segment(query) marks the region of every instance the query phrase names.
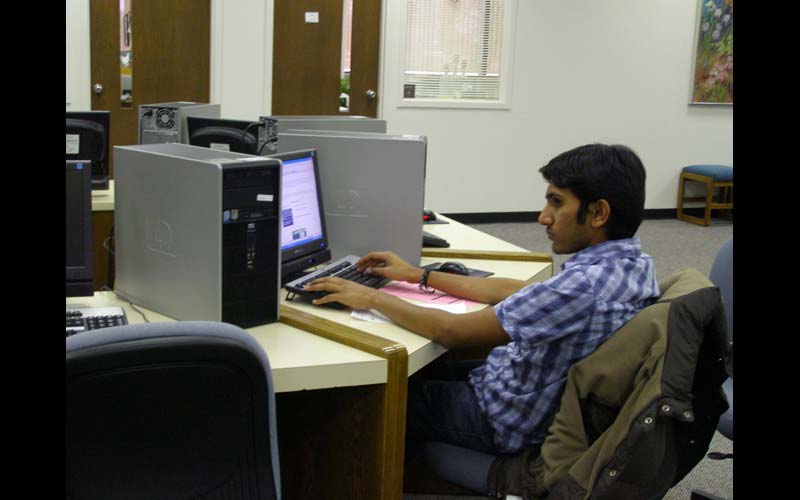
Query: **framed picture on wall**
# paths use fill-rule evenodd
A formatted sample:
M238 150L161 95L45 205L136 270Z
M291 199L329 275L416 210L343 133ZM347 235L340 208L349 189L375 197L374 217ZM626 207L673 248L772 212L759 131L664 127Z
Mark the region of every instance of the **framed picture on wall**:
M698 0L698 9L694 50L692 83L690 104L733 105L733 0Z

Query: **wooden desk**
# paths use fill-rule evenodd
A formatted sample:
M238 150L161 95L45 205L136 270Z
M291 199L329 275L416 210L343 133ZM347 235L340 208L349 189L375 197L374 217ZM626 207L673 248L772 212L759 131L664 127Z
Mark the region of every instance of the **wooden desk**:
M444 347L394 324L368 322L352 318L352 310L339 310L314 306L304 300L289 302L283 298L281 304L281 321L344 343L351 340L336 333L337 328L345 328L349 333L356 332L361 336L356 342L347 344L362 349L372 349L367 343L387 342L390 347L382 353L375 350L367 351L385 356L389 364L389 373L383 396L376 395L371 398L384 415L378 427L379 439L376 443L379 449L376 457L379 462L380 478L377 489L369 489L361 492L361 498L401 499L403 482L406 400L408 377L447 351ZM530 254L526 255L519 252L497 252L504 255L505 260L480 260L458 259L469 267L495 272L495 276L539 280L548 279L552 274L552 260L544 259L539 256L529 259ZM423 257L421 263L425 265L437 261L432 257ZM486 306L477 304L470 307L475 310ZM510 260L513 254L524 260Z
M307 303L282 301L280 322L248 329L267 352L272 366L276 393L282 489L282 497L287 500L314 498L337 499L402 500L406 398L408 377L446 352L445 348L395 325L364 322L351 317L350 312L316 307ZM541 280L549 278L553 272L552 259L547 255L530 253L521 248L442 216L451 224L425 225L425 230L448 239L452 247L445 249L423 249L422 265L443 260L458 260L470 267L494 271L496 276ZM93 193L93 220L101 220L95 226L96 283L106 284L108 253L102 245L113 223L113 180L109 192ZM91 299L67 299L67 305L85 304L89 306L122 305L131 323L145 321L138 312L109 292L97 292ZM173 319L144 309L149 321L169 321Z
M437 214L437 220L445 221L449 224L423 224L423 230L448 241L450 248L435 249L453 252L459 250L496 252L494 251L517 252L529 252L523 248L512 244L493 236L475 229L445 216ZM425 248L424 250L435 250L432 248Z
M267 353L273 373L273 381L276 393L387 383L387 363L385 359L282 323L277 322L246 329ZM74 297L65 299L67 307L99 307L118 306L123 308L130 324L146 323L145 316L149 322L171 322L176 320L137 305L135 310L128 302L120 299L112 292L95 292L94 297Z
M282 314L291 316L293 311L301 312L313 317L325 319L338 325L343 325L404 346L408 354L408 377L437 358L446 351L444 347L421 336L413 333L395 324L375 323L353 318L350 309L340 310L324 307L313 306L307 301L300 299L290 302L282 298ZM552 276L552 263L535 261L527 262L521 261L458 259L468 267L494 272L494 277L505 277L525 280L530 279L541 281ZM434 257L423 257L421 264L426 265L443 259ZM468 310L477 310L487 306L475 304Z

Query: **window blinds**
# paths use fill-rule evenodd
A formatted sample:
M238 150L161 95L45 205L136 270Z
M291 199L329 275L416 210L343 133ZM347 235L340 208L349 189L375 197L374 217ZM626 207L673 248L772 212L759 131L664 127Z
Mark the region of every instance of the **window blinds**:
M403 77L404 89L413 84L413 98L488 100L499 100L501 85L501 55L503 34L504 0L407 0Z

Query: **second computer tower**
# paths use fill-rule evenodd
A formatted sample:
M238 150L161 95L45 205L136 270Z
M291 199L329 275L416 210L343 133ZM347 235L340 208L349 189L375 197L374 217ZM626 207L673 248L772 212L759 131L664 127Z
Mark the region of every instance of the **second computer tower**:
M279 160L227 152L180 144L151 144L114 148L115 178L115 243L116 291L124 298L177 320L224 321L243 328L277 321L280 280L280 197L281 173Z
M186 117L191 116L213 118L219 118L221 105L183 101L171 102L140 105L138 110L139 144L172 143L178 143L189 144L189 138Z

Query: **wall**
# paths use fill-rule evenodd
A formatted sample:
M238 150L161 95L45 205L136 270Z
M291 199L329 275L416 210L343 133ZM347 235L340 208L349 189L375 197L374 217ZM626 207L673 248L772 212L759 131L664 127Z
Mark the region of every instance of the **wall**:
M67 0L66 5L66 110L87 110L91 108L90 79L90 48L89 25L89 0Z
M399 0L384 0L383 23L380 117L387 119L389 132L425 134L429 140L426 206L445 213L538 211L541 207L546 186L537 169L563 150L591 142L621 143L632 147L641 157L648 171L646 209L676 208L678 172L688 163L733 163L733 111L731 107L688 106L697 0L602 0L518 0L516 33L510 110L478 110L398 108L402 87L397 58L402 37ZM238 2L212 1L212 101L222 104L222 117L248 119L270 113L273 0L249 0ZM71 68L70 51L80 53L81 35L70 36L70 5L88 4L88 0L67 0L67 79L69 88ZM73 11L76 32L89 22ZM72 73L88 71L87 67L72 67ZM88 34L83 51L88 53Z
M519 0L518 5L511 105L511 110L462 110L397 108L403 90L395 55L400 53L401 23L387 22L382 116L387 119L390 132L419 133L429 136L426 206L447 213L530 211L541 210L546 185L537 170L552 157L575 146L595 142L627 144L640 155L648 171L646 209L676 207L678 172L687 163L732 163L733 140L732 131L733 116L731 107L688 106L697 0L605 0L598 2L582 0ZM401 6L389 1L386 13L388 19L396 18Z

